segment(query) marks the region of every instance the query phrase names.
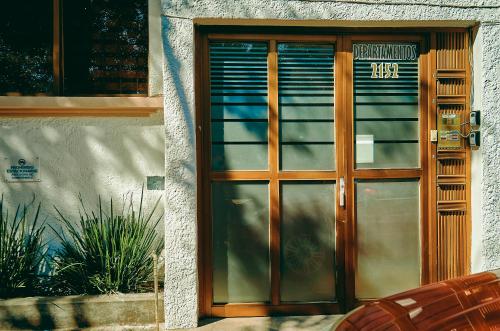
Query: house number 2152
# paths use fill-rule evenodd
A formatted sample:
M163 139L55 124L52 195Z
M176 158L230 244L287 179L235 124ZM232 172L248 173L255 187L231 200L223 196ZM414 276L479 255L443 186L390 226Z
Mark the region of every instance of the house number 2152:
M389 79L387 78L397 79L399 78L398 71L398 64L396 63L388 63L382 62L380 63L371 63L372 73L371 78L374 79Z

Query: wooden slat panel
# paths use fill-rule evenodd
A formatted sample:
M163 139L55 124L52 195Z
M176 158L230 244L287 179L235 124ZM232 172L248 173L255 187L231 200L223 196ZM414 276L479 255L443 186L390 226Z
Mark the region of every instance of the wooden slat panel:
M457 202L455 201L465 202L466 199L465 184L455 184L441 183L438 187L437 195L438 203L449 202Z
M438 176L443 176L450 175L448 176L464 175L465 173L465 159L438 159Z
M467 47L465 44L465 32L444 32L437 34L437 65L438 69L463 69L466 67L467 51Z
M437 81L437 93L439 97L439 95L448 96L465 96L465 80L461 78L442 78Z
M455 211L449 211L443 210L438 213L437 229L438 273L438 280L444 280L460 276L466 274L468 270L469 258L468 260L467 245L463 245L463 237L466 233L467 226L466 221L466 212L457 210Z
M455 150L447 150L439 147L436 172L438 186L436 192L437 222L435 228L435 244L434 251L436 255L436 280L443 280L468 274L470 270L470 215L469 210L470 184L470 153L468 153L464 139L461 139L461 147ZM437 62L435 70L438 122L441 115L450 114L458 115L462 124L468 117L468 81L469 77L468 62L468 49L466 32L442 32L436 34L436 57ZM465 127L462 127L462 134L466 134Z

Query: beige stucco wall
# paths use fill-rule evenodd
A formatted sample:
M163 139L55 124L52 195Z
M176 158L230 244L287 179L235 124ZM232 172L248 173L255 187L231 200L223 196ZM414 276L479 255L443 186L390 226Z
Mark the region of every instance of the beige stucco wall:
M94 207L98 193L109 202L110 196L118 203L124 194L133 193L138 202L142 185L146 183L146 176L164 176L164 142L162 113L158 112L149 118L70 118L0 119L0 156L14 159L40 157L40 182L14 183L0 182L0 191L12 209L18 203L30 200L33 194L42 203L44 214L52 224L55 213L52 205L55 205L68 215L78 216L78 201L76 196L80 193ZM162 196L163 191L145 191L146 203L150 205L154 199Z

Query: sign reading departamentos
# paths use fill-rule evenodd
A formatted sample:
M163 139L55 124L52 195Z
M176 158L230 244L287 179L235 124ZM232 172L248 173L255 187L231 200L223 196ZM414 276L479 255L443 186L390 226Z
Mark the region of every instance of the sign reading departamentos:
M402 61L415 61L418 57L418 53L417 44L409 43L357 43L353 45L353 54L354 60L379 60Z

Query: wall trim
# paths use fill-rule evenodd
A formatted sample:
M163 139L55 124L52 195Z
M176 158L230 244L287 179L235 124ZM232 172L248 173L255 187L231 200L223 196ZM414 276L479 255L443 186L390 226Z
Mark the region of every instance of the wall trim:
M333 19L329 20L321 19L271 19L249 18L206 18L202 17L198 18L192 18L193 24L201 26L255 26L281 26L288 27L292 26L303 27L319 27L342 28L390 28L399 29L403 28L432 29L434 31L438 28L465 28L477 25L480 22L473 20L429 20L425 21L421 20L343 20Z
M0 117L147 117L158 111L163 110L163 96L147 97L53 97L31 96L0 96Z

